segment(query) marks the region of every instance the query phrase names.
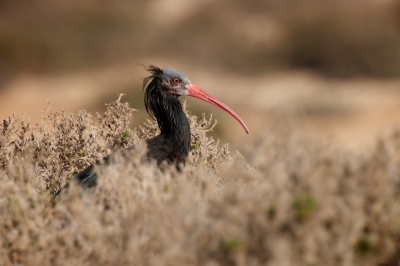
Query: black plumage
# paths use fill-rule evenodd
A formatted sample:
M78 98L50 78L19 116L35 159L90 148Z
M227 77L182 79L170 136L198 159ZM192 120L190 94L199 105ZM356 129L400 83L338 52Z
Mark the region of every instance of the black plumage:
M182 94L189 81L186 76L176 70L168 69L161 70L160 68L154 66L150 66L146 69L153 74L143 80L143 90L151 79L145 93L145 106L148 113L157 120L160 131L159 135L146 141L148 146L148 151L147 155L149 159L155 159L159 164L165 161L169 163L175 163L179 170L179 165L185 163L185 160L189 153L191 139L190 126L189 122L183 110L182 105L178 98Z

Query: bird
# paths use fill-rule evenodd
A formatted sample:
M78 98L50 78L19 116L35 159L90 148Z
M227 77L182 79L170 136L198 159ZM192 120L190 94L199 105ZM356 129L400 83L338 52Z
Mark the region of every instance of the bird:
M153 119L157 122L160 134L152 138L146 140L147 148L147 152L142 161L155 161L159 166L165 162L171 165L175 165L179 172L184 165L189 153L191 141L191 133L189 121L183 109L183 105L178 98L181 96L187 96L196 98L207 102L220 108L228 113L239 122L247 134L249 134L249 130L241 118L230 108L225 104L211 95L189 80L186 75L177 70L169 68L160 68L153 65L143 66L151 75L143 79L143 91L145 91L144 102L146 110ZM77 181L80 186L87 188L96 186L97 182L97 174L95 170L95 165L107 165L113 160L112 156L107 156L93 164L77 174L73 179ZM121 155L125 156L123 150ZM56 196L60 195L57 192Z

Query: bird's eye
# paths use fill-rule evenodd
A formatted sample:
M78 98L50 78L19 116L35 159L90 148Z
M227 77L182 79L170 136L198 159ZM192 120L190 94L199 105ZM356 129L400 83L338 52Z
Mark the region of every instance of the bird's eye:
M178 78L177 77L173 78L173 80L172 80L174 84L178 84L182 81Z

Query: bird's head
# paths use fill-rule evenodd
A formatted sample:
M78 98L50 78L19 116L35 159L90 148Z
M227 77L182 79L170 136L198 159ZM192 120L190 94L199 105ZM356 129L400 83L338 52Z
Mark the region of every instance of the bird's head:
M155 66L151 65L144 68L152 74L151 76L147 77L143 80L143 87L145 88L146 84L151 80L156 86L156 88L169 95L178 97L181 96L187 96L194 97L214 105L224 110L234 117L242 126L249 135L249 130L242 120L235 112L222 102L206 92L198 86L190 81L184 74L176 70L169 68L165 68L161 69ZM147 109L147 103L146 106Z

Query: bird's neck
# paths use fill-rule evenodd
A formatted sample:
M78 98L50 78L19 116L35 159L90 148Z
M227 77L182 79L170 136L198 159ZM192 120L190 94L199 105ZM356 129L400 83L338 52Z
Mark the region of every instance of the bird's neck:
M153 95L153 99L157 99L149 106L157 121L161 134L152 139L148 140L150 152L152 152L151 148L158 151L153 153L161 154L161 158L157 158L159 161L164 160L171 161L169 162L183 163L188 155L190 146L191 137L189 121L185 114L181 103L177 97L157 91L153 91L158 95Z

